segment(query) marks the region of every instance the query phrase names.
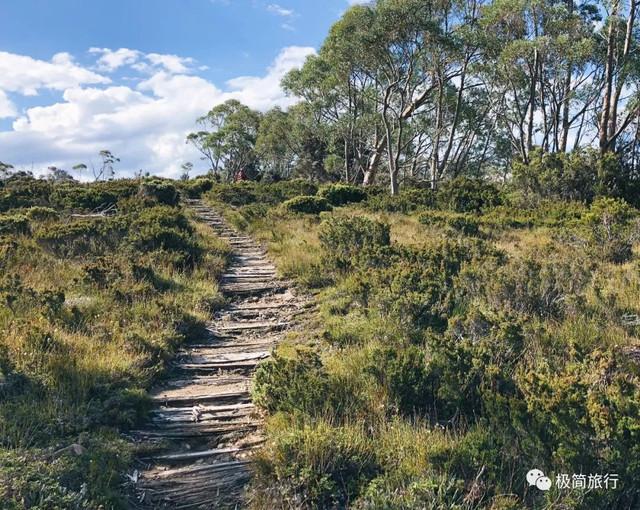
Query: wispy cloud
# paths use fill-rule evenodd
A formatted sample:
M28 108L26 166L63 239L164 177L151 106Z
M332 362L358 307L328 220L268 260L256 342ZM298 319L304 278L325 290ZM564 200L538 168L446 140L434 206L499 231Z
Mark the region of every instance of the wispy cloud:
M139 58L141 54L139 51L133 50L126 48L121 48L117 50L112 50L108 48L99 48L93 47L89 49L89 53L101 55L97 62L97 66L100 71L112 72L123 66L134 64Z
M266 9L270 12L279 16L284 17L292 17L295 15L295 11L291 9L286 8L276 3L272 3L267 5Z

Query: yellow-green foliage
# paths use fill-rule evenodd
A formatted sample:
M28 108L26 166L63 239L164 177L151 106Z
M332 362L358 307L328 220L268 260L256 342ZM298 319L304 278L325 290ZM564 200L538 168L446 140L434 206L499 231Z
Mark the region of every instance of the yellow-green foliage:
M113 217L73 219L61 211L34 207L26 210L33 236L26 229L0 231L0 499L2 508L101 508L125 508L120 479L131 457L132 445L117 439L117 433L139 425L147 408L146 391L180 345L189 338L200 336L213 308L223 303L216 282L226 263L228 248L207 229L190 222L181 208L157 204L160 199L150 192L135 208L123 209ZM51 452L79 441L88 451L79 457L66 454L50 463ZM63 186L65 198L76 196L71 184ZM92 186L80 185L82 196L92 196ZM19 212L8 211L4 217L22 217ZM127 201L128 191L115 198Z
M640 306L637 296L640 288L634 218L637 213L619 201L596 201L592 206L548 200L530 204L511 203L491 188L470 180L435 194L419 189L390 200L372 192L363 204L340 207L317 218L304 218L267 206L257 215L243 207L227 207L227 215L243 218L243 228L262 239L285 274L318 291L319 313L298 341L317 353L302 360L289 346L263 368L254 388L260 405L273 412L253 491L255 508L285 507L292 500L301 508L497 509L550 508L629 508L640 498L635 482L640 476L640 464L633 460L640 454L640 369L637 364ZM523 477L533 465L549 473L618 473L622 483L618 491L530 491ZM607 250L607 240L619 241L624 250Z

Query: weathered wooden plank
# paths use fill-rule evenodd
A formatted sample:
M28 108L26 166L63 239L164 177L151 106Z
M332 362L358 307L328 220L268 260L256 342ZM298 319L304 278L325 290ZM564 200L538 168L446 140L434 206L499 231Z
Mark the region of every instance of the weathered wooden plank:
M214 331L221 332L239 331L243 330L262 329L281 329L285 328L290 324L286 322L258 321L249 321L245 322L228 322L223 325L214 325Z
M157 403L172 404L186 404L195 405L199 403L207 402L222 401L233 402L248 401L250 396L248 391L237 391L239 392L219 393L215 393L204 395L183 395L169 396L163 395L152 397L152 401Z
M150 442L161 444L165 452L148 458L153 465L141 475L138 485L138 505L148 509L168 509L241 508L244 486L250 478L249 459L234 459L264 441L258 432L261 420L250 398L251 374L260 361L268 358L271 349L290 326L290 321L301 309L295 296L288 292L289 283L278 279L276 267L268 259L264 247L250 237L231 228L220 215L198 200L187 200L196 217L208 225L231 247L233 254L229 265L221 279L219 288L233 302L206 326L210 335L181 349L175 362L172 378L167 381L166 388L152 397L154 405L146 430L136 431L136 435ZM200 445L198 450L187 449L184 443ZM183 467L165 469L174 465Z

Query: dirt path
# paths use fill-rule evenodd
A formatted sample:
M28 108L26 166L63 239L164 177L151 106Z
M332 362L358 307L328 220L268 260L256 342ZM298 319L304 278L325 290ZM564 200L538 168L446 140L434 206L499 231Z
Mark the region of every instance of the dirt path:
M239 234L227 225L220 215L199 201L190 201L190 205L200 219L209 225L232 246L234 252L232 262L221 280L221 290L231 303L210 322L211 336L198 343L187 345L175 361L170 377L152 393L154 407L145 430L137 431L136 438L152 447L159 446L160 453L145 460L147 467L139 476L136 484L137 504L142 508L201 509L244 508L244 488L250 477L250 455L263 441L260 430L261 420L251 401L250 392L253 373L258 363L270 356L271 350L293 324L303 305L285 282L277 279L275 266L267 259L264 250L250 238Z

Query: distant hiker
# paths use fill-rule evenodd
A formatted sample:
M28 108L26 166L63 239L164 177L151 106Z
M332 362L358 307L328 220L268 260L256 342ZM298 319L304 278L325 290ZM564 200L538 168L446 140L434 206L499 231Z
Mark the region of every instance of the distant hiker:
M240 171L236 173L235 178L235 182L238 182L248 180L247 174L246 173L244 169L241 169Z

